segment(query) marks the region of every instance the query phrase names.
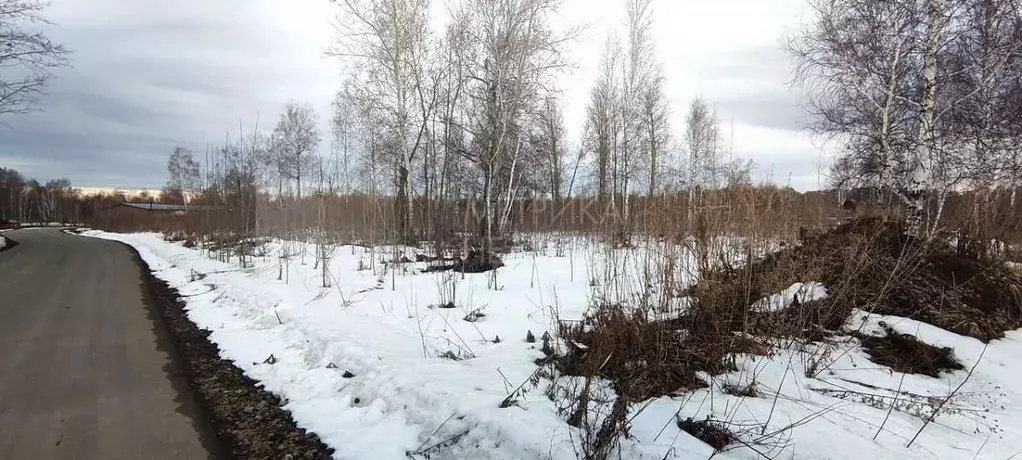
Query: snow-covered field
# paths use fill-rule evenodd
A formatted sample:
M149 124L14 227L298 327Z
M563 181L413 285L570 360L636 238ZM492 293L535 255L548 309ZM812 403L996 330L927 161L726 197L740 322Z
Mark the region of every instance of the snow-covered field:
M509 254L496 274L421 273L422 263L391 264L384 271L379 259L393 259L392 252L378 252L374 274L368 249L351 245L338 248L329 263L330 287L322 288L322 271L314 267L315 248L272 241L250 267L216 261L153 234L117 234L89 231L88 236L123 241L135 247L154 272L184 295L189 315L245 373L284 398L297 423L319 435L343 459L453 458L462 459L576 459L582 434L557 413L557 403L546 396L550 380L534 378L540 345L526 342L526 334L554 333L556 319L580 319L604 279L611 273L618 285L640 284L638 257L607 257L620 250L555 250ZM709 458L714 449L679 429L676 419L712 417L729 423L741 440L716 456L720 458L893 459L1008 459L1022 452L1022 389L1013 373L1022 367L1022 330L987 345L913 320L856 313L850 323L865 324L863 332L880 334L880 322L932 344L952 347L964 370L941 374L941 378L901 374L871 362L853 338L824 354L781 349L772 357L739 357L736 373L706 377L711 387L653 400L629 408L630 437L621 441L620 458ZM822 286L806 283L764 300L759 309L784 308L795 293L823 296ZM752 385L756 397L733 396L724 389ZM501 402L520 387L531 390L503 409ZM822 363L815 379L805 375L815 360ZM910 445L906 447L937 407L940 411ZM286 260L277 257L285 249L295 255ZM451 301L455 308L437 308Z

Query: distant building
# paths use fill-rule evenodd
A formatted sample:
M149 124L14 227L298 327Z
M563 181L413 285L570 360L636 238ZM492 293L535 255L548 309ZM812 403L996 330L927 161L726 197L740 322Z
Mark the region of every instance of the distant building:
M191 231L199 229L203 223L216 220L226 216L229 212L214 213L215 208L210 206L154 203L156 202L122 202L108 207L98 212L96 218L99 227L109 230L125 232L148 231Z
M190 211L212 211L214 208L210 206L195 205L179 204L169 204L150 202L132 203L134 202L123 202L118 205L153 212L170 212L184 214Z

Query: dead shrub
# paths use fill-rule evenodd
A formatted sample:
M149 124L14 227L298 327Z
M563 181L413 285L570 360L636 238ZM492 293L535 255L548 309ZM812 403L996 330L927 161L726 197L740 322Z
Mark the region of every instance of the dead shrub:
M628 428L629 424L627 404L622 398L605 394L591 376L573 381L563 394L568 397L558 402L558 413L565 418L567 424L578 429L577 434L573 434L571 441L576 453L577 458L589 460L603 460L611 458L621 439L628 436Z
M737 353L765 353L764 349L749 339L730 333L716 334L707 329L685 329L678 321L652 319L642 313L617 304L598 306L580 322L561 324L561 336L567 344L568 352L556 358L557 367L563 374L584 377L600 376L611 381L619 396L627 402L638 402L649 398L672 394L680 390L704 387L705 383L695 375L700 371L715 374L735 370L733 356Z
M903 221L874 219L851 223L840 229L846 234L868 238L875 243L864 268L856 271L845 270L843 265L836 265L830 269L824 283L829 286L844 283L848 288L840 291L845 295L838 300L857 308L873 305L873 312L913 318L961 334L987 341L1003 336L1003 332L1022 326L1022 281L1003 266L977 257L959 255L942 240L923 241L907 236ZM840 238L829 245L842 244Z
M922 374L937 378L942 371L960 370L965 368L954 357L953 351L947 347L939 347L925 343L910 335L896 332L889 328L885 328L885 336L881 337L857 335L864 349L874 363L889 367L895 371L910 374Z

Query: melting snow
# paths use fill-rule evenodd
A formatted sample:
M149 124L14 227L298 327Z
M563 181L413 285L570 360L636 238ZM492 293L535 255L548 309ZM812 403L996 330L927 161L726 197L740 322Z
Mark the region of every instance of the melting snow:
M531 385L541 344L524 341L528 330L538 339L547 331L553 334L556 319L578 319L584 314L593 294L591 275L601 268L606 250L569 250L562 256L522 253L508 255L496 274L419 273L425 264L390 264L385 272L365 247L340 246L329 264L331 287L321 288L321 271L314 267L314 247L273 241L250 268L219 262L153 234L120 235L93 231L90 236L123 241L135 247L156 275L178 289L186 301L189 318L209 331L225 356L286 401L297 422L335 448L337 459L380 459L429 458L486 459L575 459L580 430L569 426L545 394L550 381ZM1022 451L1022 391L1015 373L1022 365L1022 332L1015 331L985 347L981 342L908 319L856 312L847 327L878 334L881 323L935 345L951 347L966 369L935 378L900 374L870 362L853 337L839 338L833 346L781 344L771 357L739 356L733 373L705 377L709 387L630 406L631 438L621 440L621 458L708 458L713 449L677 428L676 418L723 420L742 440L716 458L893 459L1007 459ZM818 283L797 284L756 303L756 308L776 309L827 295ZM968 377L967 381L910 446L906 447L936 407ZM758 397L737 397L724 390L736 386L755 388ZM507 409L499 404L519 387L529 390ZM641 282L632 269L622 271L620 283ZM443 298L453 301L455 308L434 308ZM289 259L277 258L285 247L295 256ZM377 252L376 259L391 257L391 252ZM271 354L279 360L274 365L265 362ZM475 310L474 320L463 319ZM376 274L367 266L377 264Z

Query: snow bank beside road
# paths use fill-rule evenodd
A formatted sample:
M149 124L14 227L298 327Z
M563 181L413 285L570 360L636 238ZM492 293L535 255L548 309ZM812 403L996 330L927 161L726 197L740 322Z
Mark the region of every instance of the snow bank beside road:
M247 374L286 399L296 421L336 449L335 458L358 459L439 458L478 459L575 459L579 434L544 394L549 382L543 381L511 407L499 409L500 401L534 374L539 345L523 341L528 330L538 337L554 328L555 317L579 319L591 301L590 270L601 263L597 252L561 257L525 253L509 255L496 277L496 290L490 274L417 273L417 264L392 265L384 274L367 269L371 256L362 247L339 247L329 265L333 286L324 289L310 249L303 265L299 245L273 242L249 269L208 259L198 251L163 241L159 235L88 232L89 236L123 241L135 247L156 275L177 289L187 302L189 317ZM907 319L857 313L848 326L868 334L881 333L879 322L933 344L952 347L967 370L942 374L940 378L899 374L869 361L854 338L841 338L842 345L830 356L813 355L813 349L781 349L772 357L739 356L733 373L709 377L707 388L636 404L630 409L631 439L622 440L622 458L708 458L713 449L678 429L675 418L727 420L749 446L735 445L715 458L775 458L1006 459L1017 452L1016 439L1022 439L1022 392L1011 370L1022 365L1022 332L1016 331L984 348L981 342ZM825 296L817 284L798 285L767 299L765 309L788 306L794 298ZM910 447L905 447L940 401L968 377L968 381ZM736 396L728 388L752 386L756 397ZM824 367L812 378L806 376L814 359ZM296 254L286 265L276 256L285 249ZM456 308L434 308L450 297ZM444 355L468 358L459 361L438 357Z
M542 355L523 339L530 329L538 337L551 326L546 300L554 299L554 286L528 291L529 279L499 278L502 290L486 290L487 275L469 275L457 285L456 309L429 308L438 303L438 276L391 272L383 279L358 268L360 255L350 255L364 248L341 247L331 269L337 280L332 288L320 288L320 272L296 259L283 275L289 282L279 281L276 258L257 259L255 267L248 269L207 259L195 251L162 241L158 235L87 232L89 236L118 240L134 246L156 275L178 290L187 301L189 317L199 326L212 331L211 339L247 374L286 399L297 423L315 432L336 451L336 458L406 458L406 454L439 444L431 453L451 458L575 458L562 421L548 405L499 408L509 386L521 385L536 369L532 361ZM436 357L445 352L475 355L473 359L455 361ZM556 294L576 305L585 306L585 289L577 295ZM463 320L469 311L481 308L485 315L472 324ZM513 268L529 262L524 258L509 263ZM530 400L546 401L538 391Z

